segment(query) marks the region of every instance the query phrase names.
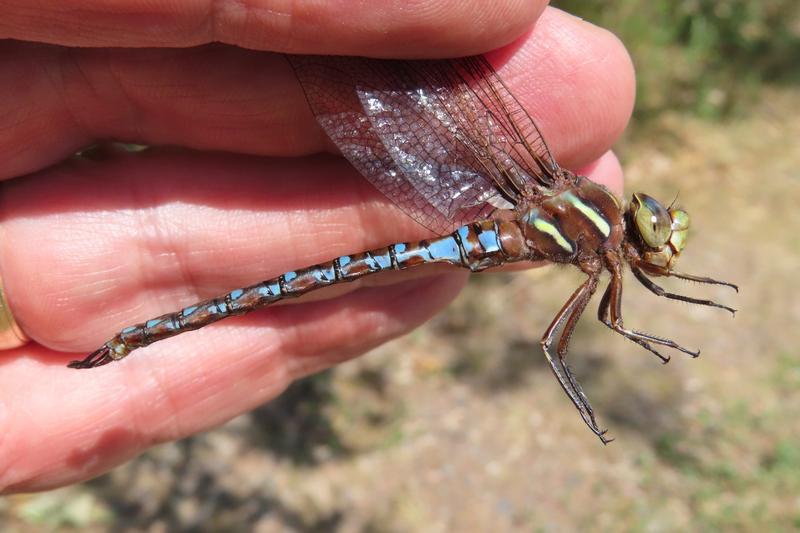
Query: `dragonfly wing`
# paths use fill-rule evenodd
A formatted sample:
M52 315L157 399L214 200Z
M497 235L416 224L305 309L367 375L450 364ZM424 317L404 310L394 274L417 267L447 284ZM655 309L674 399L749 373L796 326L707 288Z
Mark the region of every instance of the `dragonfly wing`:
M340 57L290 56L290 60L306 93L309 102L322 127L350 162L378 189L417 221L437 233L445 233L460 225L488 216L497 208L509 208L558 185L559 170L533 121L505 87L488 62L479 57L437 61L401 61Z

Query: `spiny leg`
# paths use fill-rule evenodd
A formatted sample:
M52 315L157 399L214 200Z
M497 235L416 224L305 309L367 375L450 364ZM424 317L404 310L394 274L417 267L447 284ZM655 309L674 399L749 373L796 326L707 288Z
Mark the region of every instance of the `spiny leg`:
M541 341L542 348L554 374L562 388L575 406L584 422L601 440L605 445L612 440L605 437L606 430L601 430L597 424L589 402L565 361L565 357L571 335L580 316L589 300L596 289L598 277L596 273L591 275L570 297L548 327ZM555 334L565 320L566 324L559 339L557 350L558 362L553 358L550 350Z
M689 303L724 309L735 315L736 309L720 304L710 300L698 299L686 296L668 292L660 286L647 277L641 269L633 267L632 270L637 280L649 290L658 296ZM706 283L711 282L714 284L729 286L735 288L738 293L738 288L734 285L724 282L720 282L715 280L703 281L709 278L701 278L689 277L682 275L676 275L675 277Z
M598 311L598 319L613 331L620 334L627 339L641 346L655 355L665 364L670 361L670 356L665 356L653 348L648 342L633 335L629 336L622 332L613 325L609 317L610 298L613 286L609 285L603 295ZM629 332L632 334L635 332Z
M590 274L589 281L591 285L576 301L574 307L567 318L558 341L556 352L558 356L560 364L573 388L577 393L593 424L597 427L597 425L594 414L588 399L579 383L572 372L566 361L566 357L571 339L578 322L592 296L596 290L598 282L598 275Z
M698 357L701 352L685 348L669 339L627 329L624 327L621 309L622 293L622 272L618 257L606 255L611 276L611 281L599 309L598 318L611 329L628 339L640 345L657 356L665 363L669 361L668 357L664 356L654 349L650 343L656 344L675 349L694 357Z
M706 284L720 285L729 287L733 289L738 293L739 289L737 285L728 282L717 280L711 278L698 276L682 273L675 271L671 271L667 273L668 276L690 281Z
M581 291L581 295L575 300L572 310L568 313L557 344L556 354L558 355L559 362L571 384L574 390L579 393L579 396L588 413L592 416L593 411L586 396L571 370L566 361L566 357L569 345L576 326L589 301L596 290L598 281L596 276L591 275L587 281L591 285L586 291ZM595 421L593 415L591 420Z
M625 328L621 311L622 289L621 279L612 289L611 293L610 318L610 327L615 331L621 334L632 341L636 342L664 360L669 361L669 357L664 356L655 350L650 343L668 347L682 352L694 358L700 356L700 351L688 349L669 339Z

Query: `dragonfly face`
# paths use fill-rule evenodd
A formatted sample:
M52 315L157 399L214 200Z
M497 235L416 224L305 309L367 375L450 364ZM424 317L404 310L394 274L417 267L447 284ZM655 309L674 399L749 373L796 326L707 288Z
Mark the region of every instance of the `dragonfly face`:
M653 198L643 193L634 193L628 212L629 229L632 243L638 243L640 260L638 262L639 266L648 273L654 275L667 275L672 270L685 246L689 228L690 220L687 212L678 208L667 208Z

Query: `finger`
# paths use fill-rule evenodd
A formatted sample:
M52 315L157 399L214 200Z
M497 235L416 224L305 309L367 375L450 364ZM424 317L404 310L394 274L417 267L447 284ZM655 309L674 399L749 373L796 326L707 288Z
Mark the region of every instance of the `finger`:
M3 42L0 57L0 169L0 178L36 171L99 139L120 139L154 145L163 144L264 155L300 155L327 149L328 141L311 114L294 74L282 57L223 47L168 51L96 51L24 46ZM612 34L554 9L547 10L532 33L507 50L507 55L491 57L507 84L534 118L559 161L566 166L577 166L595 160L611 146L625 126L632 110L634 90L632 65L624 48Z
M498 72L533 117L560 163L567 168L584 165L596 160L609 149L625 129L632 113L635 94L635 78L632 62L623 45L612 33L564 12L551 8L544 13L530 38L509 57L510 47L488 55L490 60L501 65Z
M310 160L269 161L226 155L168 153L145 153L99 162L77 161L39 175L6 183L2 196L3 234L0 262L11 306L26 330L46 344L88 350L129 320L147 316L242 283L249 283L301 265L341 255L340 251L373 247L417 224L402 218L341 159L327 156ZM0 443L0 483L8 492L41 489L96 475L158 442L178 438L214 425L277 395L291 380L360 353L423 322L451 299L465 282L463 273L365 288L327 300L272 308L159 343L120 363L91 371L76 371L63 366L72 356L30 346L4 354L0 364L0 399L4 437Z
M401 213L341 159L332 156L284 160L166 151L154 151L136 155L121 154L102 161L75 161L31 177L5 183L0 202L1 225L0 264L7 296L18 320L28 335L52 349L83 352L98 345L124 326L250 284L343 255L429 235L426 230ZM344 284L345 291L359 286Z
M185 47L214 42L221 42L247 48L295 53L421 57L441 57L473 54L507 44L532 24L546 4L545 0L501 0L489 3L478 0L430 0L400 3L390 0L372 0L367 3L350 0L304 1L268 0L249 1L215 0L184 2L159 2L136 0L71 2L68 6L57 0L48 0L32 4L24 0L4 0L0 5L3 16L0 20L0 37L82 47Z
M609 150L598 159L588 165L576 169L576 174L587 176L593 181L607 187L620 197L623 191L623 172L622 167L617 157L614 152Z
M143 357L96 369L77 371L52 362L58 356L32 344L20 349L0 365L0 392L3 438L0 442L0 492L9 493L48 489L94 477L161 442L177 439L219 424L278 395L294 379L359 354L418 325L453 298L463 284L464 277L448 275L417 282L363 290L333 300L276 308L257 316L241 317L234 322L194 332L193 336L163 342L168 346L158 359Z

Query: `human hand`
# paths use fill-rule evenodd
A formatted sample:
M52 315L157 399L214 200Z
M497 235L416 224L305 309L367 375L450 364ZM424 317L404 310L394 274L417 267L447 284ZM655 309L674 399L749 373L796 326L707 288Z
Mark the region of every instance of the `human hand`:
M278 395L291 381L357 355L419 325L446 305L465 284L465 273L433 271L393 273L232 320L158 344L121 362L85 372L66 368L65 363L97 347L120 328L231 289L344 254L426 236L426 231L395 209L339 157L314 155L330 146L314 120L288 64L281 56L219 45L185 48L214 40L255 49L307 53L410 57L467 55L509 44L538 18L536 29L492 57L507 85L531 112L563 167L588 167L592 178L620 189L621 171L609 148L627 123L633 100L633 72L623 46L610 34L538 2L506 0L487 10L482 2L439 0L426 3L427 9L393 11L379 2L362 11L345 12L347 3L332 1L308 13L297 7L291 17L269 9L271 3L216 2L212 15L204 5L126 1L103 7L45 2L32 11L24 2L3 2L2 35L22 41L0 43L2 190L0 209L0 270L11 309L32 343L4 353L0 369L0 486L7 492L41 490L96 476L153 445L213 427ZM64 158L99 139L119 139L158 147L139 154L109 153L95 160Z

